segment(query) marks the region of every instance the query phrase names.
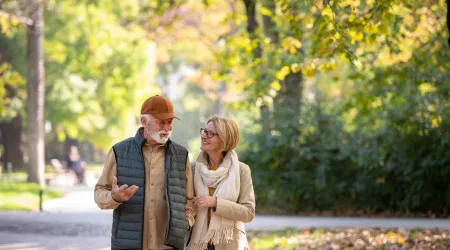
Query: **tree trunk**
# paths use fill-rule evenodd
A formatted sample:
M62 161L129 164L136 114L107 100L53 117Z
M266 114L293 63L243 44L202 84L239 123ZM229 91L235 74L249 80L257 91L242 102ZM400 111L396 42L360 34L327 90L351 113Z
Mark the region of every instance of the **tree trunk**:
M447 27L449 35L448 41L449 47L450 49L450 0L445 1L447 2Z
M44 156L44 98L45 92L44 65L43 48L44 26L43 11L39 0L28 0L29 16L34 24L28 26L28 39L27 43L28 63L28 80L27 84L28 104L28 136L27 140L29 161L28 176L28 182L40 183L41 187L45 185L44 176L45 163Z
M2 142L4 146L3 166L6 167L8 162L11 162L13 167L14 171L21 170L26 170L24 162L23 152L21 147L22 143L21 139L22 129L22 120L21 116L16 116L9 121L0 123L0 127L2 138Z
M277 94L274 99L273 106L273 114L272 119L279 121L280 120L295 119L300 115L300 111L301 97L303 86L303 78L301 73L294 73L292 72L287 75L285 79L281 84L282 88ZM269 38L272 44L279 46L279 35L277 31L275 22L273 21L271 16L263 15L264 29L264 35ZM276 5L274 0L263 0L262 2L264 7L272 12L274 16L276 12Z
M244 0L244 2L246 10L247 20L247 24L246 28L249 35L252 41L256 39L257 41L258 39L258 45L254 48L253 49L253 59L256 60L260 58L261 58L262 52L257 33L258 24L256 16L256 0Z
M264 32L265 36L270 38L271 42L271 43L276 44L278 43L279 37L278 33L276 29L276 26L274 22L271 17L272 16L263 15ZM267 9L271 11L274 16L276 13L276 6L274 1L272 0L264 0L263 2L263 6Z
M257 32L258 24L256 16L256 0L243 0L246 10L247 20L247 24L246 29L248 33L251 40L257 40L257 46L253 49L252 53L254 62L257 63L259 62L262 55L262 50ZM266 134L270 129L270 113L266 104L262 104L260 108L260 121L262 125L263 131ZM254 79L258 82L260 79ZM263 72L265 71L260 71Z
M267 132L270 128L270 119L278 120L281 119L288 119L297 118L300 114L301 97L303 85L303 78L301 73L295 73L291 72L282 83L282 88L274 99L272 117L270 116L270 112L267 106L263 105L260 107L261 121L264 131ZM247 18L247 32L249 33L249 37L253 40L259 38L257 32L258 25L256 13L256 0L244 0ZM265 37L269 37L272 43L278 46L279 40L279 35L276 28L276 25L271 16L262 15L262 18L264 26L263 28ZM276 12L276 5L274 0L262 0L262 6L271 11L274 16ZM262 55L262 51L260 43L256 43L258 44L253 50L253 57L254 61L258 61ZM260 79L254 79L257 81Z
M286 91L283 95L285 99L284 101L284 105L286 109L287 109L291 112L292 116L288 116L295 119L296 117L297 119L300 114L301 102L301 97L303 89L303 77L301 73L300 72L296 73L291 72L285 79L284 82L286 87Z
M303 77L300 72L296 73L290 72L286 77L282 83L282 88L277 94L274 99L274 110L273 119L278 120L286 120L286 119L294 121L294 123L298 120L301 114L302 93L303 89Z

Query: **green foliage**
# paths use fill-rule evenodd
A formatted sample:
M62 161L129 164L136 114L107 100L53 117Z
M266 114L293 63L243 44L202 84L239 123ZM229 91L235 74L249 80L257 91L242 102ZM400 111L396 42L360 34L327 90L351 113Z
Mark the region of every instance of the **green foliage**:
M0 122L4 121L8 121L12 118L18 115L24 115L25 111L26 90L25 79L26 73L25 69L26 61L26 54L23 48L25 45L22 41L23 35L20 28L16 22L8 19L7 25L9 24L7 30L2 33L0 31L0 43L2 48L0 54ZM5 18L0 15L0 20Z
M16 71L15 71L11 65L7 63L2 63L4 64L0 64L0 99L2 100L0 103L0 122L7 121L16 116L23 111L24 107L25 92L24 87L24 81L21 75Z
M258 206L262 211L294 212L320 210L346 211L346 209L378 212L384 209L403 212L425 212L430 210L438 214L443 213L450 205L448 180L450 176L450 151L448 133L450 126L448 122L433 128L431 122L414 121L407 124L409 129L391 124L370 133L366 132L366 126L361 124L351 132L344 130L344 122L331 112L324 112L322 107L310 106L302 110L303 115L299 121L280 121L270 135L258 134L248 137L249 145L256 145L243 156L242 160L252 166L255 189ZM427 127L426 134L421 128ZM417 117L412 116L407 118L412 120ZM385 123L394 122L386 119Z
M129 136L130 131L123 129L124 125L132 125L137 121L137 105L140 105L143 98L152 91L145 87L147 83L145 70L148 63L147 52L149 43L144 39L145 32L135 25L122 26L114 5L98 6L88 2L80 3L75 6L68 1L58 1L53 3L49 3L49 7L45 13L47 22L45 47L47 56L47 79L48 86L46 115L61 140L67 135L72 138L89 141L99 148L105 149L111 145L113 141Z
M360 209L370 211L385 209L407 212L422 212L430 210L441 214L449 205L449 176L450 64L450 55L446 43L448 35L445 25L445 1L367 1L345 0L323 1L255 1L257 28L249 34L246 26L248 21L243 2L213 1L140 1L127 0L118 2L50 0L45 2L46 118L52 126L52 136L63 140L66 136L89 141L98 148L107 149L113 142L134 134L140 104L149 95L158 92L166 87L152 85L149 57L156 53L159 73L164 80L169 78L184 63L195 65L196 76L186 81L185 94L175 105L183 118L174 135L193 148L198 148L197 130L199 125L198 117L204 118L214 111L213 104L217 99L219 82L226 82L224 98L236 112L235 117L243 131L244 139L240 147L242 159L252 167L259 208L268 211L295 211ZM0 113L7 118L24 109L23 80L26 73L25 28L1 17L0 24L13 61L0 65ZM18 90L14 98L7 97L6 85ZM293 90L287 83L293 74L298 88Z
M249 95L244 106L267 105L272 118L266 132L262 129L245 129L245 143L243 160L252 167L258 206L261 211L290 212L321 210L361 210L378 212L385 209L403 212L425 212L430 210L437 214L447 214L450 204L450 189L445 183L450 177L449 125L450 57L446 42L447 36L445 22L441 17L445 15L445 2L399 1L347 1L278 1L279 12L269 12L263 9L262 14L270 17L280 38L276 44L266 32L258 30L253 42L245 32L234 33L221 48L225 78L246 90ZM305 94L297 97L303 104L298 114L292 105L275 105L283 90L285 77L300 71L305 78ZM252 54L253 46L261 46L262 54L259 59ZM264 120L255 117L254 122L264 126ZM256 2L263 6L265 1ZM312 98L304 98L310 93Z
M45 116L50 125L52 133L60 140L70 137L91 142L98 149L106 149L115 141L134 133L138 115L139 106L146 97L159 91L158 87L150 85L151 70L152 42L145 38L149 35L142 27L140 15L155 3L159 6L156 1L146 4L140 4L135 1L122 1L118 4L95 1L77 1L53 0L45 2L44 11L46 24L44 41L46 76L46 101ZM24 84L26 73L26 25L10 25L4 38L8 41L7 53L12 57L11 67L2 69L7 71L3 74L0 89L2 119L26 110L23 103L24 95L18 92ZM5 98L4 81L9 81L8 83L15 92L11 97Z

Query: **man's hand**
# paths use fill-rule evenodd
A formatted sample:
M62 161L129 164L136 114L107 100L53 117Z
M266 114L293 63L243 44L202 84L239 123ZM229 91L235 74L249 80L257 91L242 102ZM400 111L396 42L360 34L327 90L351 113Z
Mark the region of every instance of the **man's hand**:
M194 210L190 205L186 204L185 207L185 213L187 214L191 214Z
M117 183L117 179L114 175L113 180L111 194L112 194L112 198L117 202L123 202L127 201L135 194L138 189L138 186L134 185L128 188L127 189L128 185L126 184L125 184L119 187Z
M205 195L201 196L195 197L194 201L194 205L195 205L201 208L206 208L210 207L215 208L217 204L217 200L216 197L213 197L208 195Z

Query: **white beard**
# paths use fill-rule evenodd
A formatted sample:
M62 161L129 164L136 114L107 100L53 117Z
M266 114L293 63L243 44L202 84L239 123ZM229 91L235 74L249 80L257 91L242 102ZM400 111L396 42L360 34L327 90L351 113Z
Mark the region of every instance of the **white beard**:
M159 143L164 144L167 142L171 135L171 131L161 130L162 131L154 132L150 132L150 137L154 140ZM164 138L161 138L160 134L168 134L168 136Z

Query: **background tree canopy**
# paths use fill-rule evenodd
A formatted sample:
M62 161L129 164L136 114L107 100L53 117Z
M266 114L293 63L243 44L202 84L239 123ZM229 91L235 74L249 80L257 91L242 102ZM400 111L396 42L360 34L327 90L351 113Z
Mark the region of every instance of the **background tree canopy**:
M450 54L446 22L447 6L444 0L411 1L399 0L374 1L338 0L279 1L271 0L142 1L127 0L118 2L51 0L43 4L45 20L46 119L46 138L48 147L72 139L85 142L95 150L104 152L116 142L134 134L138 124L139 109L142 101L152 94L161 93L172 99L182 120L175 125L174 139L187 146L194 158L199 150L198 130L211 114L218 113L233 117L240 125L243 139L238 150L242 161L251 165L259 211L272 212L299 212L317 210L379 212L387 210L410 213L431 211L438 215L447 215L450 204L450 107ZM26 6L20 1L5 1L0 6L0 82L2 138L4 152L20 152L22 131L11 124L25 124L26 49ZM8 138L13 127L20 137L13 139ZM58 157L49 152L47 158ZM20 142L10 146L11 140Z

